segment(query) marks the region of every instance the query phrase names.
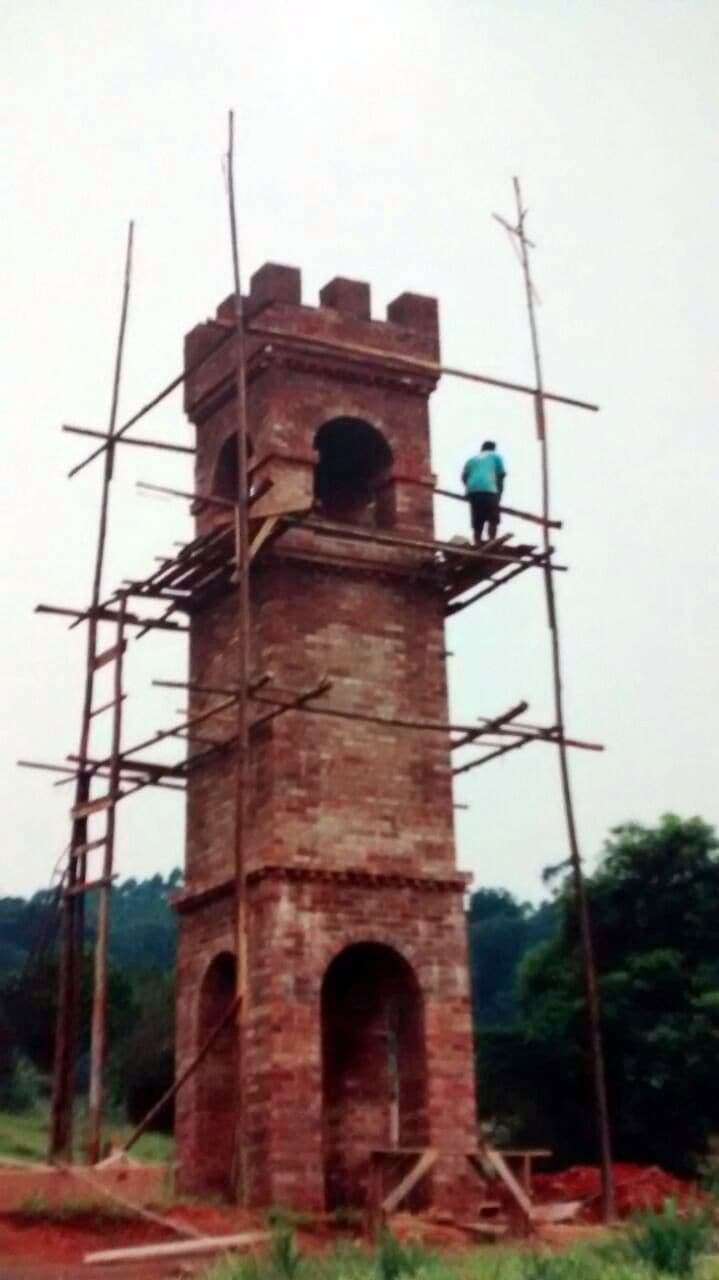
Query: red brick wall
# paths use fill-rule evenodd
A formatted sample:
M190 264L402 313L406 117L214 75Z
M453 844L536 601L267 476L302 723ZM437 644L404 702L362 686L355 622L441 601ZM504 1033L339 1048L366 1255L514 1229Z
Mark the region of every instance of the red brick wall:
M402 1006L414 1029L400 1051L401 1135L458 1152L474 1144L474 1091L462 881L455 876L448 735L290 711L253 735L247 857L250 985L242 1068L250 1202L322 1208L326 1198L362 1200L370 1147L392 1145L391 1085L380 1025L399 965L412 967ZM427 551L327 539L298 528L284 534L257 562L252 575L253 669L273 675L269 688L303 689L327 675L333 687L318 703L393 718L447 721L443 605L439 590L417 575L432 558ZM393 453L394 533L411 538L433 537L428 402L436 378L429 370L390 366L397 352L427 362L439 354L433 301L406 295L391 306L389 322L369 321L366 287L350 281L331 282L318 309L299 306L299 281L288 268L258 272L248 304L249 323L383 350L388 360L340 357L273 338L269 352L260 338L250 337L249 420L255 459L273 451L288 468L313 464L316 429L333 417L358 417L382 432ZM178 973L178 1070L192 1058L203 1029L202 982L215 955L234 950L232 885L235 802L235 760L229 755L193 773L188 796L187 887L181 909ZM369 1084L364 1093L341 1067L342 1047L328 1067L326 1025L323 1108L322 988L327 969L343 949L364 942L386 947L387 982L377 980L379 1003L355 1037L355 1068ZM213 1133L228 1126L227 1044L216 1054L217 1089L206 1083L213 1062L187 1084L177 1107L177 1137L182 1183L194 1190L218 1185ZM228 344L187 385L187 406L198 428L197 491L211 492L220 449L234 428L233 368ZM191 681L226 687L236 681L236 599L232 595L192 619ZM218 330L201 326L188 337L189 361L216 339ZM445 1169L434 1176L435 1198L457 1195L457 1179ZM232 711L209 722L212 736L223 737L235 728ZM204 710L213 700L199 693L191 698L191 710ZM215 517L200 514L201 530Z

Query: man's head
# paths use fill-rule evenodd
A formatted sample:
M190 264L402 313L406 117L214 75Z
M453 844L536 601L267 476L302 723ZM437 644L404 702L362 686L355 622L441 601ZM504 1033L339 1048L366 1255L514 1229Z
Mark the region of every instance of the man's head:
M483 452L494 452L496 448L496 442L487 440L482 443L481 450Z

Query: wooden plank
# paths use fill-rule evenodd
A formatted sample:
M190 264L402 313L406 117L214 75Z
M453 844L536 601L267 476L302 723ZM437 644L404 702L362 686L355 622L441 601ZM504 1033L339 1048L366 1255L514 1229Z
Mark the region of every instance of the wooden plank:
M552 1149L542 1148L521 1148L511 1149L502 1147L500 1152L503 1157L516 1158L527 1156L534 1158L550 1158L553 1154Z
M298 476L294 474L279 475L267 486L267 490L252 500L251 514L252 518L264 518L289 514L297 514L311 511L313 504L313 499L304 482L304 475Z
M255 557L262 546L275 531L278 525L278 516L268 516L264 521L259 530L256 534L249 548L249 557L250 561Z
M493 1148L487 1146L482 1149L484 1158L507 1188L526 1219L531 1222L533 1216L533 1206L530 1199L509 1167L501 1153Z
M216 1237L207 1237L196 1240L98 1251L84 1255L85 1264L114 1263L160 1259L170 1259L184 1255L197 1255L227 1252L268 1243L271 1237L268 1231L256 1231Z
M201 1234L197 1229L186 1223L178 1223L171 1219L163 1217L127 1199L115 1190L109 1188L102 1182L97 1180L84 1170L80 1170L77 1165L59 1164L57 1167L67 1174L88 1186L96 1193L108 1198L111 1202L116 1203L135 1214L142 1219L153 1223L186 1239L190 1238L193 1242L202 1238Z
M426 551L430 553L443 552L451 563L454 558L465 561L469 564L503 563L514 564L521 558L523 563L540 567L544 557L535 547L523 544L507 545L506 549L513 554L506 555L501 552L487 552L486 548L495 542L476 547L443 541L402 537L322 520L304 518L300 516L286 516L282 517L290 527L297 527L330 538L346 539L402 549Z
M71 810L71 817L74 819L84 818L103 811L109 808L116 801L117 797L111 794L108 794L99 798L75 805Z
M505 1222L497 1221L488 1219L478 1221L473 1223L465 1222L457 1222L456 1225L462 1230L481 1239L498 1239L507 1235L509 1231L509 1225Z
M399 1205L424 1176L429 1172L436 1162L438 1157L438 1151L433 1148L427 1148L392 1193L386 1196L381 1205L382 1212L389 1215L396 1210Z
M116 644L103 651L94 658L93 665L93 669L97 670L115 660L119 658L125 651L127 646L125 640L119 644Z

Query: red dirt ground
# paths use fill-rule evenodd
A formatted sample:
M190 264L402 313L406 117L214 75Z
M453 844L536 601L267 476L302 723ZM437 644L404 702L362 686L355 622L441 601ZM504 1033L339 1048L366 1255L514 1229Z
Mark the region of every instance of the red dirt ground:
M81 1274L89 1280L105 1274L105 1269L83 1266L82 1260L87 1252L145 1244L179 1241L179 1235L148 1222L90 1212L65 1221L44 1219L20 1213L0 1214L0 1277L51 1278L73 1280ZM161 1211L162 1216L190 1225L206 1235L232 1234L247 1230L262 1230L265 1224L261 1216L252 1215L232 1207L196 1206L180 1205ZM111 1273L119 1280L131 1277L150 1277L179 1274L179 1266L177 1259L166 1268L156 1263L120 1269L114 1264ZM201 1265L206 1268L209 1260L205 1255Z
M0 1214L0 1277L4 1280L75 1280L81 1274L85 1280L96 1280L111 1275L117 1280L153 1280L157 1277L176 1276L207 1267L208 1257L194 1261L91 1268L81 1264L86 1252L176 1240L180 1237L149 1222L89 1211L65 1221L17 1213ZM618 1209L622 1218L642 1209L659 1208L671 1196L682 1206L702 1202L696 1185L678 1180L658 1168L618 1163L615 1167ZM557 1174L537 1174L533 1179L533 1195L538 1203L581 1200L585 1202L576 1224L596 1224L600 1218L600 1177L598 1168L578 1166ZM162 1216L189 1224L206 1235L220 1235L265 1228L263 1215L249 1213L231 1206L179 1205L161 1209ZM419 1229L428 1245L447 1251L477 1246L456 1226L398 1215L392 1224L401 1237ZM304 1252L318 1252L329 1246L340 1234L332 1223L319 1223L310 1230L300 1230L299 1243ZM558 1242L571 1243L572 1227L559 1229ZM591 1229L577 1225L577 1232Z
M617 1163L614 1167L617 1210L620 1217L627 1217L634 1213L649 1210L661 1210L666 1199L673 1198L680 1207L701 1203L703 1198L696 1185L679 1179L654 1166ZM539 1203L583 1200L585 1204L577 1220L587 1222L599 1222L601 1215L601 1182L599 1169L591 1166L576 1166L557 1174L536 1174L532 1180L533 1198Z

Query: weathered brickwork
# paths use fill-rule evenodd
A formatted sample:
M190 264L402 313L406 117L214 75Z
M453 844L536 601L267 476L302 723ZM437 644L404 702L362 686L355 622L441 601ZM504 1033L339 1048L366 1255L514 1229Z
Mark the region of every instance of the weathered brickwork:
M462 1152L475 1146L474 1089L462 878L456 874L448 734L290 711L252 733L247 858L249 996L241 1063L230 1023L179 1096L176 1125L181 1182L190 1190L228 1190L236 1180L234 1137L235 1082L241 1071L249 1202L312 1209L364 1200L370 1150L433 1145L448 1154L434 1174L431 1192L437 1202L455 1202L467 1191ZM321 290L321 307L301 306L299 272L269 264L255 275L247 302L249 423L255 479L317 500L326 518L411 539L433 537L428 408L440 346L435 301L407 293L389 306L387 321L371 321L368 286L338 277ZM265 690L302 690L327 677L332 688L316 703L384 718L447 722L443 607L440 591L416 574L431 552L323 536L297 526L282 534L254 563L251 582L253 670L272 675ZM235 940L234 882L235 762L231 753L192 773L189 786L185 891L180 902L177 1069L183 1070L233 997ZM230 497L233 483L234 375L228 331L209 322L194 329L185 343L188 367L218 343L216 354L186 382L186 407L197 428L197 491ZM206 686L229 688L237 670L237 599L230 594L192 619L190 680ZM234 732L232 708L210 721L214 738ZM200 532L221 518L216 507L197 513ZM212 706L212 695L194 693L191 713ZM365 350L347 355L332 349L338 341ZM230 299L217 310L220 321L232 314ZM302 344L309 335L327 346Z

